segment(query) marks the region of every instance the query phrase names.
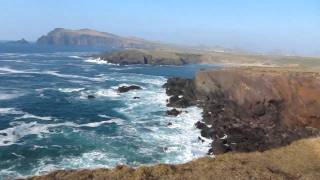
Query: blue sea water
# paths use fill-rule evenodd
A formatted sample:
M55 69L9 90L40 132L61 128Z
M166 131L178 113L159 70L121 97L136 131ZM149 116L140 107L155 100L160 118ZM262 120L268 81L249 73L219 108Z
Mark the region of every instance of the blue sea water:
M177 117L166 116L166 101L168 97L162 87L168 77L178 76L191 79L200 68L209 68L209 65L190 65L182 67L174 66L153 66L143 65L121 66L106 63L88 58L87 56L98 52L82 49L40 48L36 46L30 46L11 48L0 46L0 179L44 174L57 169L111 167L121 164L136 166L143 164L148 165L159 163L182 163L206 154L210 141L202 143L198 141L199 131L194 127L194 123L201 119L202 110L196 107L191 107ZM120 85L140 85L143 89L126 93L118 94L116 90ZM96 99L87 99L87 95L94 95ZM168 122L174 123L168 127Z

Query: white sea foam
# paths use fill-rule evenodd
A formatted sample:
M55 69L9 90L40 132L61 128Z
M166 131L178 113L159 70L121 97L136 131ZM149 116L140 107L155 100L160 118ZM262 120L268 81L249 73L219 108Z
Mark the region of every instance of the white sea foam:
M84 90L84 88L59 88L58 90L61 92L67 93L78 92Z
M13 69L9 67L0 67L0 72L5 72L11 74L41 74L50 75L62 78L77 79L83 79L93 81L101 81L105 80L98 77L89 77L77 75L70 74L66 74L60 73L56 71L46 70L48 71L35 71L34 69L26 70L19 70Z
M1 137L0 140L0 146L5 146L10 145L15 143L20 139L26 136L27 135L35 134L39 136L41 136L42 133L48 133L48 129L49 125L43 124L39 124L36 122L27 123L21 122L23 123L15 123L18 124L14 126L3 130L0 130L0 134L6 134L6 135Z
M83 59L83 57L77 56L73 55L75 56L69 56L70 58L79 59Z
M39 137L44 137L45 134L50 134L49 129L49 128L62 127L80 128L83 127L91 127L93 128L98 127L104 124L108 124L115 123L118 125L122 125L124 120L117 118L113 119L112 119L105 121L88 123L82 124L78 124L71 122L60 123L52 124L43 124L36 122L24 123L26 122L12 122L10 127L6 129L0 130L0 146L6 146L11 145L17 143L18 140L28 135L32 135L33 134L38 136ZM44 119L49 121L49 118ZM45 117L39 117L43 119ZM7 112L10 111L11 110L7 110Z
M149 84L142 90L122 94L121 99L125 101L126 106L116 110L132 120L129 124L127 124L123 130L126 134L130 134L133 136L139 136L144 140L142 144L155 143L154 146L160 146L167 155L159 162L168 163L181 163L186 162L198 157L205 156L210 146L211 140L204 138L205 142L199 141L200 131L194 125L197 121L202 119L202 109L195 107L191 107L184 109L180 109L184 112L176 117L165 116L164 112L169 109L166 106L166 101L169 97L166 95L165 90L158 85L151 85ZM144 127L141 129L148 129L151 131L143 131L139 130L139 127ZM156 111L162 111L164 114L157 115ZM132 98L136 96L141 97L137 100ZM173 124L171 126L167 126L168 121ZM151 125L153 121L154 125Z
M101 59L102 58L91 59L93 58L85 60L85 62L97 64L111 64L106 61Z
M17 98L24 95L23 93L17 92L10 92L12 93L2 92L0 90L0 100L8 100Z
M115 119L106 120L108 121L94 122L85 124L75 125L72 126L76 127L98 127L104 124L109 124L114 123L118 125L122 125L123 124L123 120L118 118L113 118Z
M13 69L9 67L0 67L0 71L2 71L8 73L13 73L17 74L22 73L30 73L30 71L26 71Z
M31 119L29 118L33 119L37 119L47 121L53 120L55 118L46 116L45 117L41 116L37 116L29 113L25 113L24 115L20 117L16 117L15 120L22 119Z
M94 94L99 97L99 96L102 97L118 97L120 96L118 92L114 89L101 89L99 90Z
M14 108L0 108L0 115L3 114L1 115L10 114L23 114L25 113Z

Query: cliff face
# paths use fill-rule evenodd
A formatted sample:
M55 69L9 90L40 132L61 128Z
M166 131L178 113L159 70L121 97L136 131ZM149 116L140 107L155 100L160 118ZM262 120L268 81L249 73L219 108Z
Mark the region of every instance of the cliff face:
M40 44L59 45L64 45L87 46L101 47L110 48L151 48L157 44L149 42L142 39L134 38L128 38L119 36L109 33L96 31L94 30L88 29L72 30L60 28L57 28L50 32L46 35L41 37L36 42Z
M191 105L198 105L204 108L203 120L198 122L196 126L201 129L201 135L205 137L213 139L212 148L209 153L217 154L232 151L248 152L253 151L264 151L272 148L286 145L298 139L319 135L320 121L320 89L319 74L289 70L277 68L229 68L224 69L199 72L194 80L170 79L165 86L167 90L167 94L172 96L169 101L168 106L183 107Z
M211 94L222 93L230 100L247 110L246 112L247 118L253 117L262 121L267 118L277 118L278 121L288 126L299 126L320 128L320 73L294 72L273 68L274 69L262 68L254 69L250 68L234 69L229 69L200 72L196 77L195 82L197 91L204 94ZM269 117L273 107L277 108L272 112L276 113L274 117Z

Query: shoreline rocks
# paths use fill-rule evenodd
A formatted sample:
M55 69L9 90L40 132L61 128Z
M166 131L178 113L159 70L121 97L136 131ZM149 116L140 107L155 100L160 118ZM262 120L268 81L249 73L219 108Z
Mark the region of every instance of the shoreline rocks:
M181 111L180 111L174 108L175 109L168 110L166 113L167 115L172 116L177 116L183 112Z
M213 139L211 150L207 153L219 154L231 151L243 152L264 151L273 148L287 145L296 140L309 137L319 136L320 118L320 90L319 73L292 72L285 70L280 70L272 68L228 68L226 69L212 70L199 72L194 80L185 80L177 78L171 78L164 86L166 89L167 94L171 96L168 102L168 106L175 107L186 107L192 105L197 105L203 108L203 122L196 123L196 127L201 129L201 136Z
M139 86L135 85L131 85L129 86L122 86L118 87L117 91L120 93L123 93L134 90L139 90L143 89Z

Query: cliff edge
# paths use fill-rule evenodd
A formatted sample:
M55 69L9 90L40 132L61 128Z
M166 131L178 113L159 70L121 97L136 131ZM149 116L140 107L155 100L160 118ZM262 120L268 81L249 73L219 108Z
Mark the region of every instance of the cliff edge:
M165 86L167 94L171 96L169 100L168 106L179 107L185 107L193 105L197 105L203 108L203 119L198 121L196 125L201 131L202 136L213 140L212 147L209 151L209 154L218 154L232 151L241 152L264 151L273 148L287 145L296 140L309 137L315 137L319 135L320 121L320 74L317 72L308 72L297 69L277 68L245 67L239 68L227 68L203 71L199 72L194 80L187 80L176 78L169 79Z

